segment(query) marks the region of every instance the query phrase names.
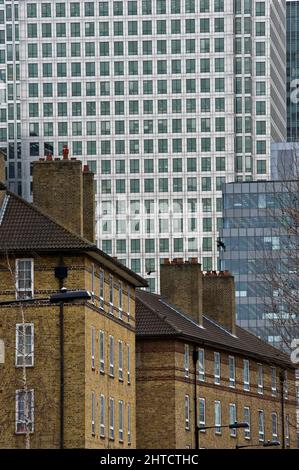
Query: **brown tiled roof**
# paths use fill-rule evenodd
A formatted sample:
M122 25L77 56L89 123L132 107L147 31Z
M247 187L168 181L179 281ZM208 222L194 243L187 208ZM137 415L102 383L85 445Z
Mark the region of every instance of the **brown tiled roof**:
M10 191L6 191L6 201L4 200L2 204L2 208L3 214L0 218L0 252L42 251L48 251L64 249L69 250L85 250L94 248L95 245L85 240L61 226L52 219L37 208Z
M241 355L251 356L264 362L275 363L290 367L293 367L287 355L240 327L236 326L236 335L233 335L216 322L205 316L203 318L203 325L201 326L191 319L182 311L176 307L168 303L166 299L159 295L150 293L146 291L138 290L136 298L136 334L138 339L169 337L184 338L200 345L209 345L215 348L223 349L238 353Z
M120 270L127 272L135 281L140 286L148 285L144 279L101 250L94 244L67 229L36 207L10 191L6 190L0 204L0 254L17 253L25 253L54 252L58 251L69 252L86 252L90 254L98 255L111 263Z

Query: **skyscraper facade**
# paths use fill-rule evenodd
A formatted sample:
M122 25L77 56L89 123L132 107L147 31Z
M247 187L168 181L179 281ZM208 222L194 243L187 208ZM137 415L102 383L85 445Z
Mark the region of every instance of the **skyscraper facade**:
M223 248L221 252L221 269L227 269L234 275L236 284L236 300L237 320L239 325L278 347L290 349L291 340L298 337L298 230L296 226L297 215L299 210L298 189L297 181L266 181L233 183L225 184L223 192L224 210L224 226L220 233ZM293 153L290 147L289 153Z
M269 178L270 141L283 141L286 136L285 73L285 1L227 0L204 0L42 1L5 1L5 7L18 5L19 63L12 62L16 79L19 65L19 91L14 91L14 108L21 121L14 126L15 162L22 163L22 194L30 200L30 162L48 152L58 157L66 143L69 147L71 156L82 159L96 174L97 196L97 236L100 247L137 272L148 276L151 290L159 290L158 282L160 259L168 257L199 257L205 270L216 267L217 253L216 239L222 218L221 186L224 182ZM17 129L21 138L21 158L19 162L17 152Z
M286 28L287 46L287 138L289 142L299 142L299 0L288 0L286 4L287 18Z

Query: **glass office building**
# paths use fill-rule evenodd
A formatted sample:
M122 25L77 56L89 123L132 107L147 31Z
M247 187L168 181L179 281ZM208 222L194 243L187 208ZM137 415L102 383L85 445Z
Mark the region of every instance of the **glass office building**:
M298 273L299 252L298 227L289 228L296 219L291 219L290 224L287 219L290 214L290 207L299 214L298 183L275 181L232 183L224 185L223 196L224 207L223 211L224 219L224 226L220 233L220 237L226 249L221 248L221 268L230 270L235 277L236 289L237 320L240 325L273 344L280 345L282 341L281 335L274 323L279 319L288 320L294 313L291 306L286 304L282 290L283 285L294 291L293 304L298 306ZM279 283L274 276L274 272L278 273Z
M96 233L99 246L137 272L148 277L151 289L157 291L160 259L166 257L199 257L204 269L216 268L217 262L216 237L222 221L222 184L226 182L269 178L270 142L285 140L286 134L285 62L285 0L119 0L115 1L59 0L0 0L0 47L2 51L0 71L8 80L2 84L6 98L0 106L0 139L4 147L8 138L10 149L9 159L8 186L17 190L21 173L23 196L30 200L30 163L49 152L60 156L63 144L68 144L71 156L79 158L95 172L97 192L97 224Z
M288 0L286 4L287 10L286 36L287 40L287 139L291 142L299 142L299 0Z

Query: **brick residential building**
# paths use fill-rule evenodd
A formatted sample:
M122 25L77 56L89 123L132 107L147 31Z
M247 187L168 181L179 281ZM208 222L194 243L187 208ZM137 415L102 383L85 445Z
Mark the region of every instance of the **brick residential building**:
M237 445L261 446L267 441L280 441L280 447L296 447L296 418L295 369L286 355L235 324L235 302L234 279L228 272L210 272L203 274L196 258L185 262L181 259L167 260L161 266L161 295L138 290L136 306L136 357L137 371L136 401L137 419L137 448L233 448ZM228 429L224 427L235 422L249 423L251 427L244 429ZM211 426L209 430L198 430L199 426Z
M147 285L143 279L97 248L94 242L94 211L93 178L86 167L82 173L82 163L68 157L66 150L63 160L56 161L49 157L33 164L34 206L10 191L1 183L0 195L0 337L3 347L0 357L0 448L24 448L30 439L30 448L134 448L136 444L135 421L135 288ZM91 292L91 300L66 301L62 304L49 303L50 296L58 292L63 285L70 291L86 290ZM0 181L5 178L1 161Z

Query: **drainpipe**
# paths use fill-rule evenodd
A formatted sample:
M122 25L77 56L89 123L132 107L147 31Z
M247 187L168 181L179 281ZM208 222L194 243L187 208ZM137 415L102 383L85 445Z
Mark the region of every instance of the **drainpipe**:
M62 300L59 305L60 312L59 315L60 342L60 448L63 449L64 447L64 304ZM60 263L55 269L55 276L59 281L59 285L60 291L64 291L63 290L64 279L67 278L68 270L64 264L62 256L60 259Z
M286 374L285 370L281 370L279 375L280 383L280 389L281 409L281 419L282 439L282 449L286 449L285 442L285 407L284 392L284 388L286 376Z

